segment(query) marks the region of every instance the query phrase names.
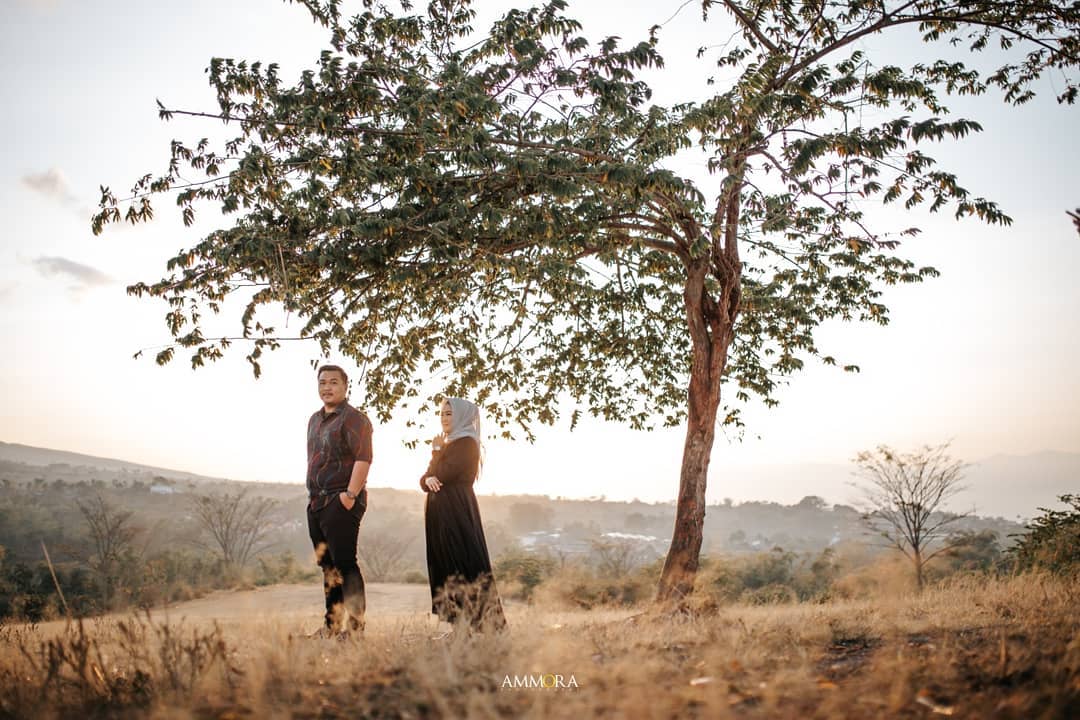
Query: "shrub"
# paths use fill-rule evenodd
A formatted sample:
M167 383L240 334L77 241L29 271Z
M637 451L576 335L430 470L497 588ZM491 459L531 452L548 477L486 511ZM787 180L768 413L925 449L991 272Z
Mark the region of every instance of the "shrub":
M545 605L590 609L605 606L631 606L652 598L659 572L651 565L619 577L610 577L585 564L576 563L564 565L537 588L536 597Z
M406 572L403 578L403 582L411 584L428 584L428 576L423 572L416 570L411 570Z
M930 577L936 579L959 573L978 573L997 572L1005 565L997 533L991 530L982 531L963 531L954 533L947 538L946 543L947 550L934 560L930 570Z
M878 556L854 568L849 568L830 585L829 600L862 600L886 596L901 596L916 590L915 580L910 571L910 563L898 553Z
M529 553L520 548L514 548L503 555L495 562L494 573L504 595L514 599L530 601L535 590L544 580L552 575L559 564L557 560L549 555L538 553Z
M258 565L254 581L256 586L263 586L281 583L291 583L311 581L318 577L318 572L313 568L299 566L294 555L291 551L285 551L275 556L262 556L258 558Z
M1059 496L1059 501L1070 507L1064 510L1038 509L1043 513L1026 526L1028 532L1019 535L1016 544L1009 549L1018 570L1042 568L1058 574L1074 573L1080 566L1080 495L1066 494Z
M799 598L793 588L785 584L775 583L744 592L742 598L744 602L755 605L763 605L784 604L797 602Z
M719 605L737 602L756 604L771 604L801 601L820 601L829 597L834 583L839 574L839 566L833 550L826 549L816 557L808 555L801 556L776 546L772 551L750 555L706 559L696 585L700 603L705 608L714 608Z

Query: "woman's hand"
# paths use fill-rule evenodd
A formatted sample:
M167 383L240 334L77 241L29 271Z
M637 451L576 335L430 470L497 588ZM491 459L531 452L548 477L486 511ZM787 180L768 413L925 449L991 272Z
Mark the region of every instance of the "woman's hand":
M349 497L344 491L339 494L339 499L344 507L350 511L356 502L356 500Z
M424 479L424 483L427 488L432 492L437 492L442 488L442 484L436 476L429 476Z

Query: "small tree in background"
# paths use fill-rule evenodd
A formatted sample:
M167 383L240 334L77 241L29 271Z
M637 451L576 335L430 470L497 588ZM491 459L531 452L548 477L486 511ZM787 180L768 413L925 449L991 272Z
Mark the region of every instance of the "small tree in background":
M249 497L246 489L233 494L206 496L194 496L193 501L193 514L200 526L211 538L210 542L202 544L219 552L226 566L234 570L242 568L257 554L269 548L271 544L265 541L271 527L270 516L276 505L276 501L261 497Z
M519 546L511 548L495 562L494 573L501 586L509 589L509 596L522 600L531 601L534 592L539 585L554 574L562 563L547 552L535 553L526 551Z
M405 569L407 561L406 556L416 537L414 533L403 530L395 531L384 527L380 532L363 533L360 541L359 562L365 576L372 582L386 582Z
M118 510L96 493L86 504L80 501L76 503L86 522L90 543L90 556L87 563L96 577L104 609L113 607L126 574L130 574L135 564L139 562L135 549L135 541L143 530L132 521L133 511Z
M629 538L611 537L596 538L589 541L591 561L601 577L615 579L624 577L649 559L645 547L638 541Z
M900 551L911 561L919 591L924 587L926 565L931 559L953 547L958 536L949 534L954 523L972 514L944 512L944 504L965 487L961 482L965 465L948 454L949 442L934 447L926 446L916 452L903 454L883 445L874 450L860 453L854 458L858 469L854 472L863 482L855 484L862 491L867 509L862 517L870 530L886 540L887 545Z

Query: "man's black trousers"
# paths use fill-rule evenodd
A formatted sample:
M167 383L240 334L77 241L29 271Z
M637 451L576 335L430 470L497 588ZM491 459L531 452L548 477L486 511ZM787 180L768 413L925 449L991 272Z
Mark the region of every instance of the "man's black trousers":
M342 630L343 607L350 612L350 629L362 629L366 604L364 581L357 562L357 542L359 525L367 506L358 500L347 510L337 495L324 499L319 497L317 506L308 505L308 520L309 532L319 565L323 568L326 609L325 621L328 628ZM314 508L323 505L319 510Z

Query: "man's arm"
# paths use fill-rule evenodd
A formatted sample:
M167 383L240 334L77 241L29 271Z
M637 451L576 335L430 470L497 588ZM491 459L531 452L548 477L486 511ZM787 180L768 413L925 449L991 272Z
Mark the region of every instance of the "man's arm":
M372 458L372 427L370 421L363 414L355 414L352 420L345 425L345 437L353 452L354 461L347 490L341 494L341 500L346 507L351 509L355 501L353 498L365 489Z
M348 491L354 495L358 495L365 488L370 467L370 463L366 461L358 461L354 463L348 487Z

